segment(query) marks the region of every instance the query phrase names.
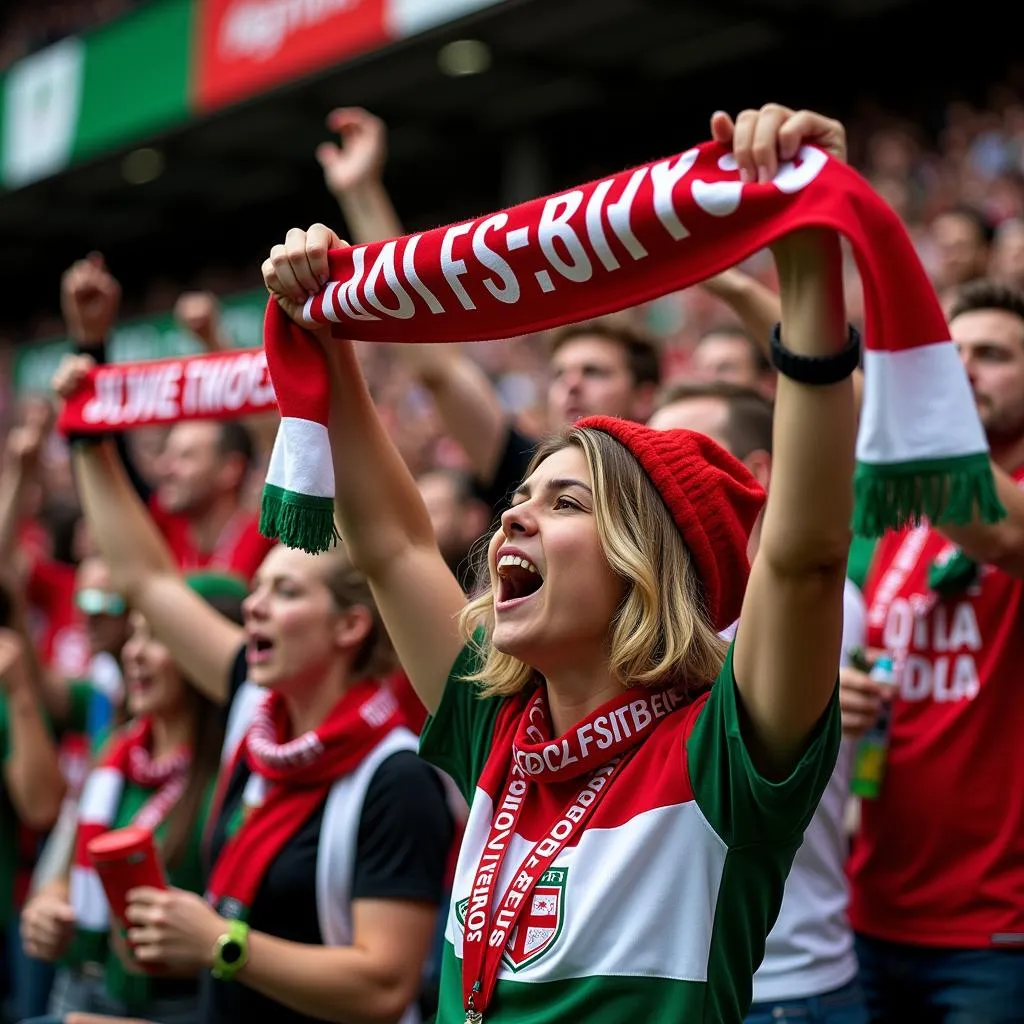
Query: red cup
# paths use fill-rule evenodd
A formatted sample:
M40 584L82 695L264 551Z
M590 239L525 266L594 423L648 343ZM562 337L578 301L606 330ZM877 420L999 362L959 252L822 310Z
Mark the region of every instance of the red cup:
M167 881L154 845L152 833L140 827L130 826L102 834L88 843L87 852L100 878L113 916L124 926L128 892L139 887L167 888Z

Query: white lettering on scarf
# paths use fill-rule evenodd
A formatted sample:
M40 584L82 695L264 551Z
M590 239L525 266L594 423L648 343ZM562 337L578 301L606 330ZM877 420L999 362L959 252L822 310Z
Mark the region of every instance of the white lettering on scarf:
M604 751L646 729L653 721L661 719L687 702L685 695L676 689L653 693L643 701L639 699L582 723L577 728L573 738L565 737L548 742L538 751L514 750L515 765L525 776L536 776L548 772L559 771L580 760L576 750L585 758L591 750ZM545 711L541 705L533 704L528 711L530 722L526 730L526 736L532 743L543 743L545 736L540 725L532 723L534 718L542 721Z
M673 241L682 243L692 235L680 217L676 199L680 182L703 213L728 218L740 208L746 185L739 181L736 162L729 154L719 159L719 170L736 175L735 180L704 181L693 173L700 152L693 148L676 157L634 171L624 183L616 177L546 198L533 233L533 226L508 228L508 213L498 213L481 220L454 224L446 228L440 246L439 269L451 295L437 296L422 283L423 263L416 265L420 234L387 243L379 252L368 274L365 265L366 245L352 248L352 274L345 282L329 284L323 293L322 314L327 321L408 319L424 307L434 314L450 311L454 302L465 311L475 311L484 294L512 306L534 287L545 294L592 279L596 264L612 273L623 265L610 243L612 235L631 262L642 260L649 254L632 229L637 204L644 204ZM798 160L782 163L772 183L779 191L791 195L807 187L826 166L827 156L817 148L803 147ZM504 254L534 246L541 257L530 281L521 280Z
M265 353L261 350L234 353L221 357L163 361L127 367L112 366L99 368L94 381L95 394L83 407L82 418L86 424L102 424L114 427L150 422L174 422L181 419L269 408L274 404L274 391L268 374Z

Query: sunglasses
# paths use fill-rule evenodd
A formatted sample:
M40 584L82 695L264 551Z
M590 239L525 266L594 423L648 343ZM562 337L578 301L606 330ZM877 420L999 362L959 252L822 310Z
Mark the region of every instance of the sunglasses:
M120 595L93 588L86 588L76 593L75 600L76 606L83 614L92 616L102 614L115 616L123 614L127 608L124 598Z

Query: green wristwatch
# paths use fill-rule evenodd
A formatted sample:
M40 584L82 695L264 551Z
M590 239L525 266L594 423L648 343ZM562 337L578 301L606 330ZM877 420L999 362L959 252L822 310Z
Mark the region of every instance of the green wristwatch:
M248 944L249 926L240 920L229 920L227 932L219 937L214 946L211 974L220 981L231 981L248 961Z

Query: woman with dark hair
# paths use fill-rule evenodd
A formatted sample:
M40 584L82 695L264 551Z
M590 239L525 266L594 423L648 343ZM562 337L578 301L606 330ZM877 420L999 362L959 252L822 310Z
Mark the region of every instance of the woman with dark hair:
M196 597L179 575L169 549L129 481L112 444L80 446L73 457L83 506L114 583L210 701L229 708L218 793L205 823L208 877L205 901L194 888L142 889L129 893L129 938L137 962L200 975L202 1024L243 1024L251 1019L300 1024L324 1020L419 1021L417 1001L435 930L453 829L442 780L416 753L416 738L406 727L393 693L382 681L396 668L393 649L365 578L340 550L316 557L277 546L267 554L243 603L244 629ZM55 387L64 396L74 393L89 362L79 356L64 364Z
M105 832L132 824L153 831L170 883L195 892L204 891L200 841L219 767L225 724L224 713L182 673L167 647L156 639L144 617L135 609L130 614L129 635L121 654L130 722L113 732L103 744L80 798L74 856L69 875L45 884L24 907L21 933L29 956L61 962L51 999L50 1018L58 1021L75 1011L143 1016L159 1024L190 1024L197 1018L198 986L195 977L145 976L112 921L103 889L86 851L89 840ZM229 577L197 572L187 583L198 596L239 616L244 585Z

